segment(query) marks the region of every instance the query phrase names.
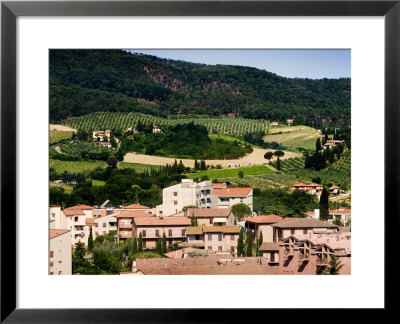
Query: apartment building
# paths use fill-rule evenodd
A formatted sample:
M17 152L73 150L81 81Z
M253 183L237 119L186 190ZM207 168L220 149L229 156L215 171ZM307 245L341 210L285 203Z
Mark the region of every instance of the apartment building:
M71 243L74 247L77 242L84 243L86 247L88 243L89 227L95 225L93 218L92 211L95 207L84 205L77 205L64 209L63 212L65 218L65 222L66 226L63 228L70 230L71 236Z
M184 213L185 216L189 218L195 217L197 221L198 226L206 225L211 226L209 225L219 226L226 225L230 226L234 225L234 215L231 208L218 208L202 209L188 208Z
M204 247L208 251L226 252L235 253L237 252L237 243L241 226L204 226L189 227L186 231L186 242L185 246L198 247Z
M279 274L292 275L313 275L318 274L328 267L334 254L343 266L338 273L342 275L347 275L351 274L351 238L350 233L342 233L329 236L317 234L319 235L312 234L295 236L291 236L282 240L279 244L279 254L280 258L279 269Z
M186 229L190 226L191 222L189 218L185 217L150 217L152 218L146 217L148 218L133 218L133 237L139 237L140 233L142 234L143 244L143 248L155 248L158 240L165 233L167 241L168 246L173 243L185 241L186 237Z
M71 238L70 231L63 229L50 229L49 232L49 274L52 275L72 275L72 261Z
M117 233L118 241L124 241L130 239L134 237L134 218L147 218L154 217L150 210L124 210L116 215L117 221Z
M253 190L251 187L237 188L230 188L224 187L226 188L216 189L213 188L212 193L212 206L219 208L229 208L236 204L241 203L247 204L253 212Z
M200 208L212 208L211 198L212 182L210 181L205 181L198 183L195 182L191 179L182 179L181 183L163 189L163 204L156 206L156 216L169 216L180 213L184 206L196 206Z
M66 222L64 214L63 214L60 206L56 205L50 205L50 208L49 219L55 222L51 225L55 228L63 229L66 228Z
M115 213L113 214L107 215L94 219L95 227L93 232L93 236L94 238L99 235L105 235L109 233L110 231L114 231L117 236L117 215L120 213Z
M308 234L330 234L335 233L339 231L339 226L335 225L312 218L293 218L289 219L286 219L278 223L272 225L274 232L273 231L274 238L273 242L277 242L281 239L284 239L291 236L301 235Z
M250 217L244 219L245 223L245 228L248 230L252 230L254 236L256 240L258 240L261 232L263 237L263 242L274 242L273 234L274 230L272 225L283 221L282 217L272 214L268 215L265 215Z

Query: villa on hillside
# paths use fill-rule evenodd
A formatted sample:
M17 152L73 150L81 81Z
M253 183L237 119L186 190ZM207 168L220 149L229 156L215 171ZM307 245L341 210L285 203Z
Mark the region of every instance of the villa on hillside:
M309 194L314 194L319 195L321 194L323 189L323 185L319 184L311 184L297 183L292 186L292 191L299 191L297 190L303 191Z
M110 142L111 136L111 131L109 130L104 130L106 131L100 130L94 130L92 133L93 142L94 141L98 141L103 142L106 138L106 142Z

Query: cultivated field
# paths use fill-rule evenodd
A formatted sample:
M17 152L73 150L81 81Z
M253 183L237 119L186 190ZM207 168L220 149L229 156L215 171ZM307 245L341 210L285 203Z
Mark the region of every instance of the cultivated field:
M49 133L50 134L49 139L50 144L56 143L62 140L67 139L71 139L72 137L72 131L60 131L55 129L51 129Z
M215 166L220 165L224 168L226 168L231 164L235 164L241 167L246 166L262 165L268 162L264 157L264 154L268 151L275 151L273 150L269 150L254 148L253 152L239 159L223 160L207 160L205 161L207 165L213 165ZM127 153L124 157L124 162L130 163L134 163L156 165L161 165L172 164L176 161L174 158L170 158L154 156L142 154ZM195 160L191 159L176 159L179 163L180 160L186 167L192 167L193 169ZM280 159L282 160L296 157L301 155L293 152L285 152L285 156ZM274 161L274 158L270 161Z
M292 175L272 173L271 174L248 176L241 178L232 178L228 179L231 183L231 184L235 185L250 186L254 188L258 188L262 190L267 189L290 188L292 187L292 185L299 182L299 180L296 176Z
M204 171L195 173L192 173L185 175L189 178L197 178L206 176L210 179L231 178L239 177L237 176L240 171L246 176L266 174L275 173L272 169L266 166L262 165L256 165L256 166L236 168L231 168L211 170Z
M62 125L52 124L49 125L50 129L51 130L66 131L73 132L77 132L77 130L73 128Z
M272 126L269 130L269 134L264 137L264 141L269 142L277 142L285 146L290 150L297 150L299 147L307 149L314 149L316 140L319 137L321 137L321 133L313 128L305 126Z
M198 116L173 116L168 119L160 117L136 113L108 112L100 112L67 119L62 122L62 124L78 129L89 131L96 129L124 130L130 127L135 128L140 119L141 123L157 125L161 127L170 126L181 124L193 123L204 126L208 129L209 133L217 132L232 135L243 135L248 132L261 131L267 132L268 128L268 121L261 119L251 119L220 117Z

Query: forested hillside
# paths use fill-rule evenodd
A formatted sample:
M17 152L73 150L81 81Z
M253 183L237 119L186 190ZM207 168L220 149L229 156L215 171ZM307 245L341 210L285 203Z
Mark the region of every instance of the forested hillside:
M288 118L295 118L295 123L319 127L324 120L332 124L350 124L350 79L326 79L318 80L285 78L266 71L248 67L220 65L213 66L163 59L152 56L133 54L119 50L50 50L50 120L54 122L70 117L101 111L136 112L165 117L169 114L173 115L184 114L197 114L218 116L230 113L246 118L284 121Z

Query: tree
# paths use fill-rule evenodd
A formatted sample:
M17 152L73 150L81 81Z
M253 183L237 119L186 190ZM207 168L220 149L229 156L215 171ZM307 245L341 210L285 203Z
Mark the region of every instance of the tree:
M239 171L238 173L238 177L241 178L245 177L244 176L244 175L243 171Z
M93 246L94 244L93 239L92 226L90 226L89 230L88 245L88 251L92 251L93 250Z
M81 129L79 129L76 135L78 139L82 141L86 141L88 138L88 133L85 131Z
M114 156L109 156L106 162L110 168L114 168L115 169L118 163L118 159Z
M319 205L320 209L320 219L324 220L328 220L329 214L329 200L328 202L329 195L328 190L324 187L321 194L320 199Z
M272 153L274 152L268 151L270 152L266 152L264 155L264 158L270 161L272 158L274 154Z
M278 150L273 153L273 154L279 158L279 157L283 157L284 156L284 152L280 150Z
M257 252L258 250L257 256L262 256L260 255L261 253L259 250L260 247L263 242L263 234L261 230L260 233L259 239L257 243L258 243L257 246Z
M250 216L251 214L251 210L249 206L243 203L239 203L232 206L232 211L233 213L240 222L245 216Z
M344 265L339 261L338 260L335 254L332 254L331 256L331 260L329 264L326 269L325 269L320 273L323 275L339 275L341 269Z
M85 267L87 262L84 258L86 254L86 250L84 244L80 242L79 242L75 244L75 248L72 257L72 272L75 273L82 271L82 267L83 269Z
M279 172L281 169L281 162L279 156L278 157L276 164L276 168Z
M161 244L161 248L162 254L168 253L167 252L167 244L166 235L164 231L162 238Z
M337 218L338 219L334 219L332 223L335 225L340 226L344 227L342 226L344 226L343 222L339 219Z
M321 149L321 142L319 137L316 141L316 153L318 153Z
M241 228L239 234L239 236L237 244L237 256L241 257L244 253L244 249L243 232L243 228Z
M253 254L253 235L252 230L249 229L247 233L246 240L246 255L247 257L251 257Z
M161 241L161 237L158 237L158 239L156 245L156 252L161 255L163 254L162 252Z
M138 253L138 248L137 239L135 236L133 239L132 245L132 249L131 254L133 255L137 253Z
M191 226L196 227L194 226L198 226L197 219L194 215L194 213L192 213L191 222Z
M137 244L138 246L137 251L138 249L138 253L143 252L143 243L142 232L140 232Z

